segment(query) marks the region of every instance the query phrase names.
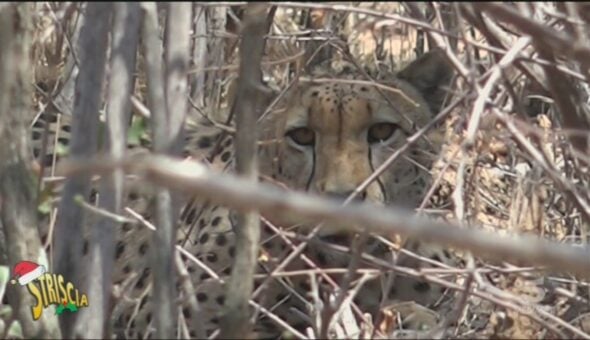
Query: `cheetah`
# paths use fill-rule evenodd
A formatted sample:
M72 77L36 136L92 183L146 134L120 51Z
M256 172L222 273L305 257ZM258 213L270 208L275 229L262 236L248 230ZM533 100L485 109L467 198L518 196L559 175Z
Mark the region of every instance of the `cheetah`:
M434 50L419 57L386 82L387 88L374 86L357 75L337 75L338 79L329 81L300 83L278 102L277 109L261 120L259 156L260 171L264 179L288 189L312 192L343 201L420 128L427 124L440 109L453 72L442 51ZM180 297L179 318L199 318L204 321L207 335L214 334L218 328L225 297L223 280L227 281L235 253L233 228L234 220L232 211L205 201L188 199L180 214L178 233L179 245L201 262L190 261L186 264L199 306L198 315L194 315L184 297ZM112 314L113 332L119 337L143 337L153 335L150 295L150 275L147 260L150 234L142 224L125 223L118 231L114 285L121 294ZM429 168L440 147L439 143L425 137L418 140L357 196L356 201L387 206L392 204L414 208L420 203L430 184ZM307 275L272 280L255 298L256 302L300 331L316 326L309 316L311 284ZM425 306L441 297L442 288L417 280L399 276L385 285L385 273L392 272L381 268L384 275L372 280L359 290L355 300L361 311L376 315L380 307L391 301L412 301ZM208 122L188 125L186 155L207 162L215 171L231 171L233 167L233 152L232 137ZM298 229L285 224L279 216L265 216L257 283L263 282L274 269L305 237L297 237ZM331 228L324 228L308 244L304 253L308 261L296 259L285 270L309 269L311 263L320 268L346 268L351 258L348 249L355 235L330 233ZM129 186L128 207L141 213L146 220L151 219L149 194L143 186ZM283 330L257 310L253 337L281 337ZM370 236L364 251L372 257L391 262L394 254L391 247ZM424 256L443 262L448 255L439 248L409 239L404 246ZM419 265L417 260L400 256L396 263L412 267ZM50 165L54 155L41 155L39 145L33 153ZM360 266L364 268L380 268L363 257ZM67 143L68 122L62 136L54 139ZM51 121L37 121L35 128L44 128L44 124L56 124ZM41 133L34 129L34 142L40 139ZM335 282L340 282L343 275L334 275ZM196 330L188 330L187 334L194 338ZM285 232L282 238L273 227ZM49 237L46 229L41 235ZM150 144L143 140L144 147Z

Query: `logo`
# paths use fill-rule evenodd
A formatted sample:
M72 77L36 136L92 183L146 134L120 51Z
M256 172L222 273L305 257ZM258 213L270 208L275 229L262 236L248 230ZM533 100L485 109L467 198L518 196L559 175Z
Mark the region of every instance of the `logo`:
M79 292L70 281L65 281L63 275L47 273L45 267L29 261L22 261L15 265L11 281L12 285L17 283L22 286L26 286L29 292L36 299L36 304L31 307L32 315L34 320L38 320L41 316L44 309L51 305L56 305L55 313L60 316L66 309L70 312L76 312L79 308L88 306L88 299L86 295Z

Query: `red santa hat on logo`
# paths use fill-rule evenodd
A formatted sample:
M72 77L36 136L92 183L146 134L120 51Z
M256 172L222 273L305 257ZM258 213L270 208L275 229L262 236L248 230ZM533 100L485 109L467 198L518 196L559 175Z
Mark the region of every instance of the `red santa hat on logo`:
M13 272L13 277L10 283L14 284L18 281L19 284L23 286L26 285L39 277L47 271L43 265L39 265L33 262L27 261L21 261L15 265Z

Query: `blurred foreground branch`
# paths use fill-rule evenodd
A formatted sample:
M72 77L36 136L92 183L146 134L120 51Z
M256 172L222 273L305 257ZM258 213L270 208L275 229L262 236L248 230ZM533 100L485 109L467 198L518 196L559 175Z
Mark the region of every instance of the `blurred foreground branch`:
M193 161L183 161L163 156L155 156L142 159L130 159L119 162L103 159L69 164L63 168L66 176L87 172L103 174L120 167L153 183L186 193L197 194L218 204L222 204L240 211L260 210L265 215L280 215L281 220L301 223L322 222L339 225L339 228L352 230L354 225L362 225L367 231L387 235L395 233L421 240L444 244L472 251L475 254L497 260L519 261L525 264L545 266L556 272L571 272L590 278L590 250L577 246L560 244L526 235L514 237L504 236L482 230L417 217L410 211L394 207L383 208L367 204L351 204L345 207L341 206L339 202L314 195L286 191L264 183L256 183L229 175L214 173L201 164Z

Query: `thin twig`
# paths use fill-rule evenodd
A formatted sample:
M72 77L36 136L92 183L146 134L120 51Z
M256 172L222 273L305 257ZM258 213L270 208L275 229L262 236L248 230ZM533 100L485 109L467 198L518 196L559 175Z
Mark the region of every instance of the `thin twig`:
M179 275L180 285L185 295L184 299L187 303L190 309L192 317L188 321L191 326L191 329L195 331L195 336L200 339L206 338L205 326L203 320L199 315L201 314L198 302L196 298L195 288L191 281L190 274L187 269L182 260L180 253L176 251L175 262L175 266Z
M467 130L466 143L473 144L475 140L476 131L477 132L486 101L490 96L493 89L496 83L500 78L504 69L511 65L511 64L523 49L530 43L531 39L530 37L522 37L515 42L513 46L499 62L493 68L492 73L483 87L473 105L473 109L471 117Z
M516 126L513 120L504 113L496 108L492 108L493 114L500 119L519 143L528 153L550 176L554 180L568 193L586 219L590 221L590 203L587 199L587 195L584 195L585 191L581 191L558 171L553 164L548 164L540 151L530 143L527 139L519 130Z
M535 43L542 44L544 48L547 48L556 52L566 54L578 60L586 59L587 61L590 57L590 47L581 45L574 46L571 42L576 40L569 36L565 33L556 31L520 14L512 8L504 4L488 2L481 2L477 3L473 3L472 6L489 14L496 19L510 23L525 33L535 38Z

